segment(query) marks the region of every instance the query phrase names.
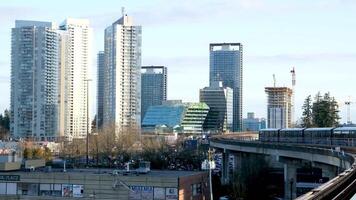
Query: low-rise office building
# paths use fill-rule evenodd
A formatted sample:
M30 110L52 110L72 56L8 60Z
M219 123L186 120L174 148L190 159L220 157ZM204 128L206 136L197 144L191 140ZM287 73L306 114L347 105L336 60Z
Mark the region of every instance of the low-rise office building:
M166 133L189 134L194 135L203 133L203 125L209 111L209 106L205 103L183 103L180 101L168 101L163 103L163 105L153 106L149 107L142 123L142 129L144 133L150 132L151 133L158 133L156 134Z
M66 172L14 172L0 173L0 199L34 199L38 200L61 199L81 199L85 200L94 199L104 199L109 200L113 199L128 200L139 200L143 199L148 200L192 200L204 199L209 200L209 184L207 172L177 171L152 171L147 174L112 175L112 170L101 170L100 172L96 169L83 169L81 170L73 170Z

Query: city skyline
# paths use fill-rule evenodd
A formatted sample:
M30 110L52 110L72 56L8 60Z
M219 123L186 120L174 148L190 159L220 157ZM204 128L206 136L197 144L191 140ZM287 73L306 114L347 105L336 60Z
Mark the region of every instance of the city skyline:
M287 3L279 1L207 1L191 3L187 1L182 2L174 1L170 4L164 4L160 5L160 1L140 2L114 2L103 5L98 8L97 4L84 5L87 9L76 10L81 1L73 2L73 7L64 9L59 5L57 10L50 10L51 4L35 1L13 1L3 2L0 7L1 15L0 43L4 45L0 49L1 56L0 61L0 86L8 96L0 100L0 111L10 107L10 31L14 24L15 19L24 20L52 21L59 22L65 17L81 18L88 18L93 25L95 47L91 56L93 65L91 71L95 71L96 58L95 53L103 49L103 30L113 21L121 16L121 6L125 6L128 14L135 18L135 23L143 26L143 51L142 65L166 65L169 71L168 92L168 99L180 99L197 102L199 98L199 89L208 86L209 74L209 59L208 44L216 42L240 42L244 44L244 100L243 115L250 111L255 112L257 117L266 117L266 96L264 92L264 87L273 85L272 74L276 74L278 86L291 86L290 68L295 67L297 76L296 95L296 118L300 118L302 102L308 94L315 95L319 90L323 93L329 91L342 103L349 96L356 98L352 86L354 82L352 74L356 72L354 68L356 61L356 50L351 47L356 31L352 18L355 16L356 4L351 1L292 1ZM91 86L91 101L96 100L96 81ZM341 123L346 121L346 108L343 104L340 108L342 118ZM351 110L355 113L356 107L352 105ZM356 121L356 115L352 115L352 120ZM91 78L95 79L97 74L92 74ZM316 73L320 74L315 82ZM286 16L281 19L280 14Z

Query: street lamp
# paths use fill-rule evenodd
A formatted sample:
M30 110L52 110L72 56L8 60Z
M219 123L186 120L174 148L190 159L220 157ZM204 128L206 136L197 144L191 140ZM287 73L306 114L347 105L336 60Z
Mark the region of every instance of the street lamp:
M208 159L203 162L202 165L202 169L205 170L209 170L209 179L210 195L210 199L213 200L212 182L212 170L215 169L215 163L213 158L214 152L214 150L209 148L208 153Z
M92 79L85 79L86 83L87 91L87 101L86 99L87 106L86 110L87 118L87 126L86 143L86 166L88 169L89 165L89 81L92 81Z

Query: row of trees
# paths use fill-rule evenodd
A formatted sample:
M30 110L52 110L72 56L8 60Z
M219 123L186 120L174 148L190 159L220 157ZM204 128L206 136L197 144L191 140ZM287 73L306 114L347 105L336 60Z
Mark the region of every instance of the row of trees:
M24 149L23 156L26 159L45 159L47 161L51 161L53 159L52 154L52 153L49 148L45 147L41 147L27 148L27 147Z
M185 149L183 140L178 140L175 145L171 145L166 142L164 137L156 136L151 137L147 136L143 137L139 135L137 130L131 129L123 131L119 133L115 133L115 129L112 125L102 129L96 134L91 134L89 137L89 150L90 164L93 165L109 167L115 167L112 165L117 165L117 167L126 162L132 160L143 160L150 161L153 169L168 169L172 164L191 169L198 169L202 160L204 159L204 151L201 149ZM85 139L78 139L68 143L63 143L59 156L68 160L72 160L74 165L79 165L80 159L86 157L86 143Z
M7 138L9 134L10 126L10 114L8 110L6 109L4 112L4 114L0 114L0 139L2 140Z
M330 97L330 93L326 93L322 96L320 92L318 92L315 96L313 102L311 95L308 96L305 100L302 109L303 109L302 118L302 127L308 128L311 127L334 127L339 125L339 118L340 120L339 113L338 104L334 97Z

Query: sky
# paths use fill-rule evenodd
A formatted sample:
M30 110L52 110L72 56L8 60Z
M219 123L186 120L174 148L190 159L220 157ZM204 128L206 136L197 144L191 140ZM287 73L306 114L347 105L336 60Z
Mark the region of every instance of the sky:
M125 7L126 13L133 17L135 24L142 26L142 65L163 65L168 67L168 99L181 99L186 102L199 101L199 89L209 85L209 43L222 42L239 42L244 45L243 60L243 111L245 117L247 112L255 112L257 117L266 117L266 97L264 87L273 85L273 74L275 74L277 86L291 86L291 77L290 70L295 66L296 76L295 98L296 102L296 119L301 117L303 100L309 95L314 96L319 90L321 93L330 92L340 104L341 122L346 122L346 108L343 103L350 97L355 103L351 108L352 121L356 121L356 1L350 0L203 0L196 1L192 0L104 0L100 1L78 0L45 1L41 0L0 0L0 91L2 95L0 99L0 111L10 107L11 30L16 20L31 20L61 22L66 18L89 18L93 31L92 77L94 80L91 87L92 111L93 116L95 112L96 84L96 53L104 48L104 29L121 17L121 8Z

